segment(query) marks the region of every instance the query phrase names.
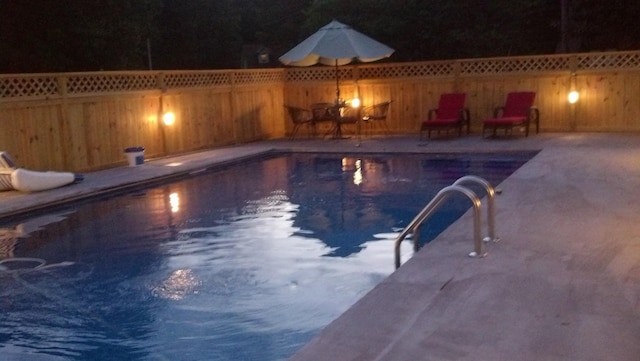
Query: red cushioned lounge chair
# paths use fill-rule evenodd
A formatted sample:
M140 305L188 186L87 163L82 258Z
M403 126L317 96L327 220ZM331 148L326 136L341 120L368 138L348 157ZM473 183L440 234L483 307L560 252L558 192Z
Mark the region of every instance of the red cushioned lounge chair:
M511 134L514 127L524 128L525 136L529 136L529 127L531 122L536 122L536 133L539 133L539 112L537 108L533 106L536 96L536 92L512 92L507 95L506 102L504 106L495 109L493 118L483 120L483 138L487 130L492 131L492 136L496 136L499 129L503 129L505 134Z
M428 119L422 122L420 133L420 139L423 139L423 135L426 130L428 138L431 138L431 132L435 130L439 133L441 131L458 130L458 136L461 136L464 126L466 125L467 135L469 132L470 121L469 110L465 107L466 93L447 93L440 96L438 107L437 109L430 109L428 115Z

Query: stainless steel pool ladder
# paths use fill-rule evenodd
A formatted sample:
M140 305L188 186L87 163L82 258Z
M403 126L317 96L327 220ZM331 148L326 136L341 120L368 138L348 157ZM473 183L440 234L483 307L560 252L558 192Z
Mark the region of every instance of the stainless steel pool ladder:
M495 189L484 179L477 176L470 175L459 178L451 185L440 190L436 195L399 235L395 242L395 263L396 269L400 267L401 260L400 247L402 242L408 234L413 232L414 251L418 251L419 247L419 239L418 235L420 226L437 210L450 195L457 193L461 193L468 197L473 203L473 218L474 250L468 254L471 257L484 257L486 254L483 249L483 241L487 242L490 241L496 242L500 239L495 235L495 212L494 203ZM487 193L487 218L488 236L481 240L481 202L479 197L470 188L461 185L466 183L474 183L482 185Z

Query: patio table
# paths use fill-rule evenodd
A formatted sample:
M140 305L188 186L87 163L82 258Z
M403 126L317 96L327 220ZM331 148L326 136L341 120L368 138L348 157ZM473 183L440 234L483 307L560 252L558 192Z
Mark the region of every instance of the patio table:
M342 124L355 124L359 120L357 116L349 114L351 109L349 106L344 103L333 104L331 103L316 103L311 106L314 121L315 123L327 121L333 122L333 126L325 135L325 136L330 134L332 139L343 139L348 138L343 136L342 129Z

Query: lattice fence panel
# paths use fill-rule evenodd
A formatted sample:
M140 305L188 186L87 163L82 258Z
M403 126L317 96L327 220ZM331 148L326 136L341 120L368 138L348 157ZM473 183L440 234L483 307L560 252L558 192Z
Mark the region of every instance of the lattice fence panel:
M7 75L0 75L0 98L4 99L17 98L45 98L57 95L85 95L132 91L159 90L166 88L199 88L231 85L232 82L243 85L262 84L273 82L322 81L335 80L336 68L329 66L316 66L318 67L279 69L265 69L197 71L137 72L113 72ZM521 57L455 60L432 62L363 64L342 66L337 69L341 80L358 79L393 79L438 76L494 75L513 74L527 74L557 71L596 70L637 70L640 66L640 51L618 52L587 53Z
M157 81L155 73L143 74L120 74L115 73L111 74L95 74L69 75L67 82L67 94L100 93L149 90L157 89Z
M4 77L0 78L0 98L23 97L41 97L59 94L59 88L56 78L52 76L44 76L40 77Z
M437 76L448 76L453 74L454 68L453 63L449 62L431 62L427 63L412 63L402 66L387 66L363 67L360 71L360 78L399 78L414 77Z
M177 73L173 72L164 74L164 83L167 88L195 88L230 85L230 76L229 72L221 72L179 72Z
M404 64L400 66L396 65L382 65L374 66L362 65L358 66L359 79L393 78L435 76L445 76L453 74L453 63L449 62L435 62L433 63L418 63ZM330 80L335 79L335 68L331 67L313 67L311 68L296 69L294 70L290 69L287 73L287 81L309 81ZM340 79L353 79L356 68L352 66L338 67Z
M640 68L640 53L602 53L598 54L577 54L577 69L586 70L611 69L636 69Z
M482 74L480 75L493 74L529 73L536 72L569 70L569 57L535 57L533 58L497 59L488 59L461 61L461 75L467 75Z
M309 67L311 68L291 69L287 72L287 81L319 81L334 80L336 77L336 67ZM351 79L353 76L353 69L350 67L346 67L338 67L338 73L341 79Z
M284 78L282 70L278 69L277 71L272 70L244 72L238 72L234 74L234 82L237 84L260 84L276 82L283 82Z

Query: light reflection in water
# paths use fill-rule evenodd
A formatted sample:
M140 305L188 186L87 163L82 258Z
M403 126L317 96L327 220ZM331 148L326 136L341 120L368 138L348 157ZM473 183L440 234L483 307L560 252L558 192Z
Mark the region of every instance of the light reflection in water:
M356 185L360 185L363 181L363 175L361 163L363 162L359 159L357 159L355 163L355 169L356 167L353 177L353 183Z
M193 271L189 269L177 269L171 273L167 279L163 281L161 285L153 288L153 294L159 297L176 301L184 299L188 295L198 293L198 287L200 283Z
M175 213L179 211L180 207L180 201L178 193L174 193L176 192L169 194L169 201L171 208L171 212Z

